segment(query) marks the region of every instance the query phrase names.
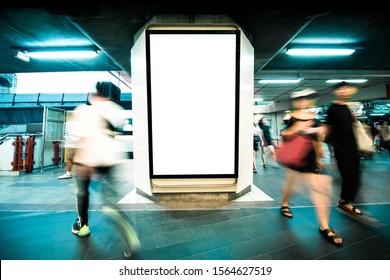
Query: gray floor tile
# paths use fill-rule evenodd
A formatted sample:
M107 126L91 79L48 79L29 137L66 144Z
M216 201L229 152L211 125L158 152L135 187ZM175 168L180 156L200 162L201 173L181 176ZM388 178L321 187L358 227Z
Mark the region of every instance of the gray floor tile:
M254 185L273 198L273 201L236 203L222 209L205 209L179 210L157 207L151 210L133 204L125 213L134 219L142 246L132 259L147 260L308 260L316 259L337 260L388 260L390 256L390 187L390 156L376 153L371 160L362 160L363 174L363 185L356 202L357 206L377 220L378 224L370 224L354 219L338 211L337 204L340 185L340 178L333 160L325 157L326 167L333 178L332 206L330 224L344 239L344 246L339 248L324 240L318 232L318 226L313 206L306 190L291 196L290 204L294 215L293 219L287 219L280 214L281 187L284 181L283 168L269 161L271 167L254 174ZM101 211L100 183L94 180L91 189L90 227L92 234L86 238L79 238L69 231L77 215L75 209L74 180L58 180L57 176L63 173L63 168L59 167L17 176L2 176L0 184L0 259L5 260L49 260L94 260L98 259L111 260L123 259L123 240L120 234ZM110 195L109 200L118 201L133 189L132 176L127 174L128 183L118 189L118 194ZM128 169L132 172L131 163Z

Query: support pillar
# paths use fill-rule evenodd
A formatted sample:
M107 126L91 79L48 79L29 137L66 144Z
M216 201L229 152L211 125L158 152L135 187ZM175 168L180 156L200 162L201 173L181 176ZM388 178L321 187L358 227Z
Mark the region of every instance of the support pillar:
M253 181L252 154L253 87L254 65L254 52L252 46L239 26L227 16L189 16L187 23L185 16L178 17L156 16L137 34L134 46L131 51L133 91L134 167L134 181L138 193L152 197L159 194L204 193L211 197L215 194L242 194L250 190Z

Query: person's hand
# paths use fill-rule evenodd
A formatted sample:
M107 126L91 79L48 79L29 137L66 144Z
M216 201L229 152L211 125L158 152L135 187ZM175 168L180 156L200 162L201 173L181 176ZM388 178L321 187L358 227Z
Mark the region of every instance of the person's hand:
M312 127L314 123L314 120L309 120L311 121L297 121L293 126L294 131L297 133L304 133L305 130Z
M316 162L317 170L321 171L323 169L323 165L324 166L322 157L317 156L316 158Z
M310 127L303 130L301 131L305 134L316 134L322 139L324 137L326 129L325 130L324 126L320 126L318 127Z
M353 111L352 113L352 117L354 122L358 121L357 120L357 117L355 113Z

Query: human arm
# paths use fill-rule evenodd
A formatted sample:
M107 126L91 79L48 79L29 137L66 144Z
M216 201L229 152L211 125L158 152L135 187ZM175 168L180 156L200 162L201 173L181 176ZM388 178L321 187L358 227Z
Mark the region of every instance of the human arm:
M322 170L323 168L323 142L325 138L326 132L327 131L325 125L320 126L321 129L322 127L322 131L318 133L316 138L314 142L315 157L316 165L318 170Z
M308 120L306 121L296 121L291 125L286 128L280 132L280 135L285 139L287 139L294 136L298 134L304 134L305 130L311 128L314 123L314 120Z

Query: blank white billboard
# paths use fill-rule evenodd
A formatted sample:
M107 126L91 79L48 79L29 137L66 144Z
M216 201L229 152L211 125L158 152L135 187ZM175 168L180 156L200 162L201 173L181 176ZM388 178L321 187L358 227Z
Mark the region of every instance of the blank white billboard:
M238 122L239 56L239 31L147 31L148 92L149 140L151 178L200 177L237 177Z

